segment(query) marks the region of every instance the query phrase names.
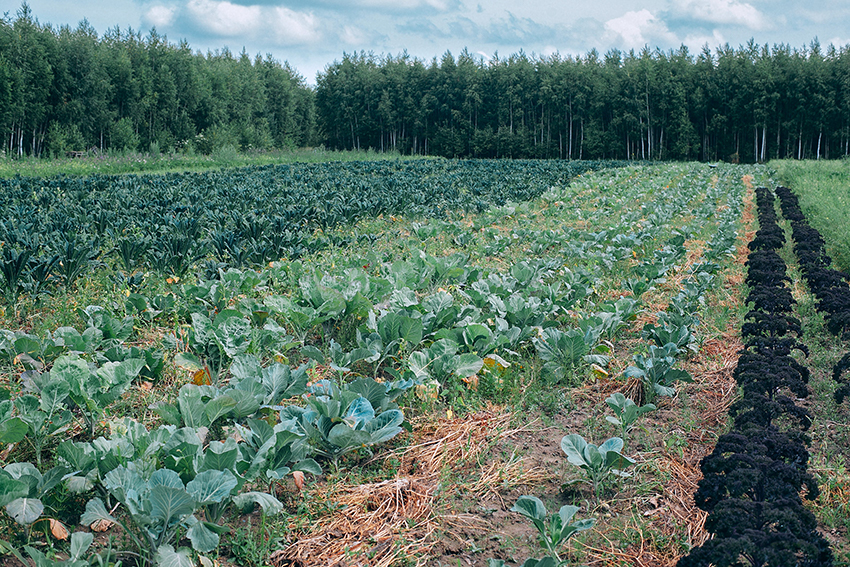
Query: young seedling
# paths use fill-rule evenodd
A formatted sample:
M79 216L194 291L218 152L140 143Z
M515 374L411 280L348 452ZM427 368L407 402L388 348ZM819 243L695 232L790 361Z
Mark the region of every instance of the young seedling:
M563 451L567 454L569 463L584 469L591 482L597 502L599 501L602 481L610 474L622 476L627 476L622 470L636 462L620 453L625 445L620 437L612 437L599 446L586 442L584 438L577 434L571 434L562 438L561 445Z
M540 559L528 559L522 567L555 567L568 564L559 556L559 548L575 534L592 528L596 521L592 519L588 519L572 521L579 508L571 505L562 506L557 514L549 515L541 500L533 496L521 496L511 510L528 518L538 530L541 543L548 555ZM502 567L506 564L501 560L491 559L488 567Z
M634 426L638 418L642 415L646 413L657 409L655 405L650 403L641 406L637 406L634 401L621 393L617 392L608 397L605 401L614 412L616 416L606 416L605 420L620 428L624 438Z

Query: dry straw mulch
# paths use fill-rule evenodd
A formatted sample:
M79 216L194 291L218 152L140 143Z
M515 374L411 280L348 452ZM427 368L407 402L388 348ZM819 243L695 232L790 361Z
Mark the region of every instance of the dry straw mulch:
M485 531L486 527L477 517L450 513L438 503L438 492L451 487L441 487L440 480L446 471L459 471L477 464L482 454L497 441L518 433L522 429L508 429L514 414L494 408L460 418L442 419L415 427L415 443L401 451L381 457L401 461L396 478L368 484L348 485L342 483L318 488L308 498L319 498L336 503L339 508L337 512L319 520L314 527L287 547L272 554L270 561L274 566L327 567L369 566L387 567L403 559L422 565L438 539L433 535L438 532L441 538L456 536L453 529L477 527ZM465 489L483 494L508 477L521 484L538 482L544 472L524 469L521 462L511 461L501 468L492 465L483 471L478 481Z

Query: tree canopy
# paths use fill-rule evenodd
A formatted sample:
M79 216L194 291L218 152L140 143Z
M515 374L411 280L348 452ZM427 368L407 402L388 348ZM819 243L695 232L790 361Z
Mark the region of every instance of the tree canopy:
M456 59L450 52L428 63L405 54L381 57L362 52L343 55L319 76L316 94L317 122L327 145L337 148L369 148L462 157L520 157L582 159L644 159L762 161L774 158L826 158L847 155L850 138L850 49L830 46L825 52L815 40L805 49L792 49L789 45L761 46L751 42L736 49L727 45L693 55L683 46L676 50L610 51L603 55L593 49L584 56L531 56L521 53L486 60L465 50Z
M14 17L0 20L0 145L5 155L54 155L93 147L136 150L192 148L205 153L226 145L242 149L302 146L322 143L332 149L361 149L453 157L504 157L521 158L764 161L775 158L835 158L850 154L850 46L822 48L816 40L802 49L783 44L706 47L694 55L684 46L674 50L592 51L580 56L530 56L522 52L487 59L464 50L457 58L448 52L430 62L406 54L345 53L319 73L316 87L308 86L296 70L268 55L251 58L244 50L238 56L225 49L201 54L184 42L172 43L152 29L148 35L115 27L100 37L85 19L74 29L40 24L25 2Z
M225 49L207 53L193 52L187 43L173 44L153 30L145 37L132 30L109 29L101 38L85 19L74 30L67 26L57 28L39 23L25 2L14 20L0 20L0 130L6 155L52 155L91 147L136 150L183 148L190 144L202 153L227 144L241 149L301 146L312 143L314 132L313 92L295 70L269 56L251 58L246 52L236 55Z

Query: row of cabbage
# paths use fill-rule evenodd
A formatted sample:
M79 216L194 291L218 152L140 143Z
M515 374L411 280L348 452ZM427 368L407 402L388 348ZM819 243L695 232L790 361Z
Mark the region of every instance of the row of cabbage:
M789 289L785 263L776 251L785 244L784 230L777 224L774 196L767 188L758 188L756 192L760 228L751 244L746 283L751 289L746 301L754 306L746 315L742 330L745 346L733 375L742 391L742 397L731 406L730 414L734 419L732 430L719 438L713 452L701 461L702 478L694 495L695 503L709 514L704 526L714 537L678 561L680 567L711 565L792 566L802 565L829 566L833 561L831 548L818 531L816 518L803 504L801 496L811 500L818 496L817 483L807 470L809 438L803 433L811 424L810 412L796 402L808 396L809 370L791 355L795 350L807 355L809 349L798 340L802 335L801 323L793 314L795 302Z
M646 331L665 351L635 360L633 373L643 370L649 395L670 393L673 342L684 348L693 341L691 322L674 319L692 310L710 284L718 259L733 251L740 196L721 184L708 187L696 182L700 172L686 169L665 188L639 194L620 183L594 212L602 218L618 203L642 202L637 211L627 211L608 228L593 232L564 227L547 231L513 230L510 239L540 244L543 257L516 262L507 272L471 266L466 255L433 256L423 251L412 259L382 262L378 257L354 257L331 274L297 261L277 263L260 271L220 269L215 279L173 285L173 293L155 297L129 292L121 305L81 309L85 330L65 327L39 337L18 331L3 331L0 352L11 362L24 365L25 395L0 403L0 434L5 442L27 441L36 462L8 464L0 480L6 488L1 502L19 523L32 523L43 517L42 498L59 483L89 497L82 523L124 522L142 556L168 564L189 564L189 549L176 549L178 533L186 533L196 553L215 550L225 510L260 505L270 512L280 508L268 487L288 474L318 473L323 465L339 466L344 456L390 440L406 426L397 399L413 387L437 396L464 389L477 378L498 384L513 363L536 357L544 380L578 380L590 363L605 368L612 341L640 309L640 296L684 262L686 240L709 223L718 230L682 290L681 306ZM152 406L164 425L150 429L130 419L113 422L111 434L97 437L99 423L135 380L156 380L170 359L193 372L196 383L185 384L175 400ZM177 331L156 348L131 346L138 329L164 320L181 321ZM613 267L624 267L623 284L633 296L607 300L595 289ZM332 374L307 386L310 361L318 362ZM54 466L46 471L41 456L59 440ZM493 217L522 214L521 205L492 209ZM424 227L451 232L459 225L434 220ZM545 196L553 204L569 197L563 188ZM680 221L688 214L701 220L691 229ZM483 236L494 246L502 236ZM118 516L110 512L119 504L125 512Z
M704 261L692 264L688 269L674 262L672 272L683 278L677 292L670 300L665 311L654 314L654 322L643 325L640 337L647 343L636 346L641 353L632 355L633 364L623 370L623 378L637 380L640 387L633 395L635 400L620 392L615 392L604 400L614 415L606 415L606 420L618 429L620 436L614 436L597 445L588 441L580 433L571 433L562 438L560 445L570 465L581 469L585 480L592 486L596 504L600 502L605 482L615 476L621 482L631 476L626 470L637 462L628 456L629 436L642 416L658 409L654 403L661 397L672 397L676 395L677 382L694 382L693 377L686 370L675 367L679 360L699 351L699 316L706 304L706 295L711 289L720 266L712 261L731 252L729 244L737 239L737 220L740 214L740 202L726 210L724 222L718 223L713 237L701 254ZM574 519L580 507L569 504L550 514L541 500L535 496L523 495L510 510L528 518L537 530L543 557L526 559L522 567L555 567L568 564L564 549L571 538L598 525L595 518ZM664 283L669 270L665 270L639 285L632 285L634 297L640 297L644 288ZM489 567L506 567L504 559L490 558ZM677 239L676 243L684 244L684 239Z
M296 258L329 246L367 243L371 235L336 236L328 229L381 215L445 216L451 212L476 211L539 197L548 187L565 185L577 174L619 165L614 162L525 161L521 162L419 160L258 166L200 173L142 175L0 179L0 265L4 294L11 304L22 294L39 295L58 285L70 287L82 273L111 256L128 272L147 269L182 277L201 260L210 275L222 267L259 266L275 260Z

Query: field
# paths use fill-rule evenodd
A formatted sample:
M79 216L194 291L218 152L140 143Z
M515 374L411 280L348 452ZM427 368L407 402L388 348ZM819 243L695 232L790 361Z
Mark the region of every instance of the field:
M797 162L790 160L774 162L777 170L777 182L781 183L793 188L806 188L800 191L801 205L811 224L822 233L827 241L827 249L838 268L844 271L850 271L850 233L846 228L850 222L850 188L847 183L850 173L850 162L846 161Z
M742 349L761 352L777 331L740 333L744 323L763 322L747 244L768 228L767 210L777 211L776 252L787 265L793 304L781 316L802 321L797 337L811 352L782 363L810 368L809 390L783 384L767 395L792 390L810 416L808 470L821 492L804 503L817 522L804 533L830 543L838 565L850 561L846 542L850 524L848 403L837 403L832 369L847 349L846 341L829 333L838 316L822 314L799 269L790 225L756 188L788 183L800 196L803 212L818 211L805 176L790 177L791 163L772 167L692 164L629 165L613 162L399 160L275 165L159 175L1 179L3 312L0 318L0 437L5 475L0 475L1 547L8 561L74 565L154 563L165 565L509 565L547 556L535 565L671 565L708 541L718 524L694 499L704 472L699 466L724 434L737 431L751 395L737 368ZM811 217L839 263L841 245L831 212ZM780 411L765 419L787 435L796 422Z

